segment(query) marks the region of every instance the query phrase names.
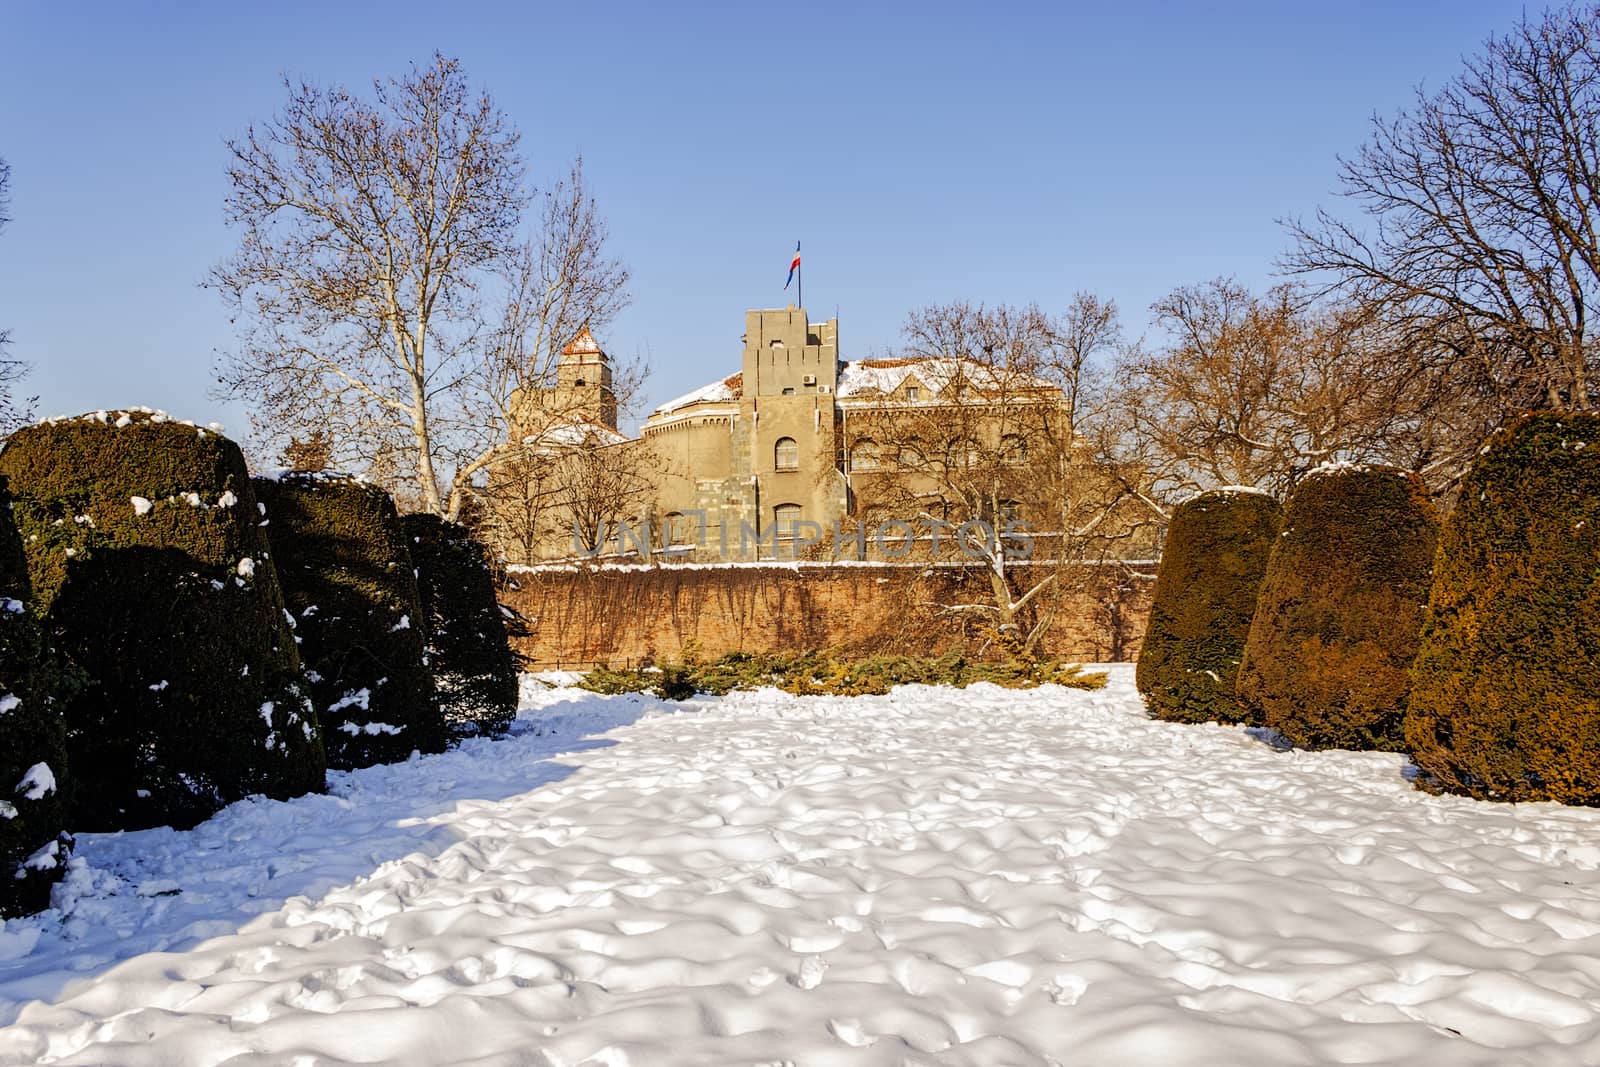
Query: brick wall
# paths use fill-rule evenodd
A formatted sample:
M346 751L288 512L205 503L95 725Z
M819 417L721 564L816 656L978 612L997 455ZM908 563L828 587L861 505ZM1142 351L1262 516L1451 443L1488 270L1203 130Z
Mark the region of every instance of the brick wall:
M948 609L961 603L991 602L988 580L980 570L902 566L777 564L724 567L681 565L647 568L539 569L509 573L503 581L500 598L527 618L532 633L515 643L536 667L582 668L600 662L623 667L647 658L677 659L690 641L704 658L715 658L732 651L796 651L832 647L855 655L886 651L935 655L960 645L979 656L987 639L975 614ZM1143 635L1154 568L1116 565L1081 568L1057 580L1047 650L1067 658L1095 661L1134 658Z

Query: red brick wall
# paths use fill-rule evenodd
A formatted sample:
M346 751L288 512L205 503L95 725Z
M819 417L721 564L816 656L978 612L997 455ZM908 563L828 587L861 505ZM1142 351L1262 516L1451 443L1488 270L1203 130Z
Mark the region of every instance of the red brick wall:
M532 634L515 642L535 667L583 668L598 662L621 667L647 658L679 658L690 641L704 658L715 658L732 651L799 651L831 647L855 655L883 651L935 655L963 644L972 654L1001 659L1000 652L985 652L986 636L975 614L947 610L952 604L986 602L992 594L981 570L866 565L698 567L680 565L646 569L535 570L509 573L502 584L501 599L526 617ZM1046 650L1066 658L1088 660L1133 659L1143 634L1154 567L1131 569L1119 565L1087 568L1059 578Z

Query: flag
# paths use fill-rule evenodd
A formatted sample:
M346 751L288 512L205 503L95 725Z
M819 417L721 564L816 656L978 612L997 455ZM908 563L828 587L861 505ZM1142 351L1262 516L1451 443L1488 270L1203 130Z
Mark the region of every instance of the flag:
M789 274L784 287L785 291L788 288L800 266L801 261L800 250L800 244L798 241L789 269Z

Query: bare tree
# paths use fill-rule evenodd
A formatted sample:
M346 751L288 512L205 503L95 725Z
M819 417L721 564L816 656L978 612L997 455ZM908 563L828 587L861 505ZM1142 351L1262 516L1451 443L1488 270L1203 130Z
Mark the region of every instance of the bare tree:
M1150 512L1131 487L1137 480L1095 454L1094 424L1104 406L1097 357L1119 341L1115 306L1080 293L1063 316L1051 316L1036 307L986 307L957 303L918 310L907 320L904 359L877 361L886 387L846 411L844 442L856 512L872 526L889 519L923 524L928 553L947 562L962 561L983 576L989 595L981 600L929 604L940 615L964 615L979 621L981 630L1017 655L1035 655L1069 589L1110 556ZM915 378L918 396L910 397L906 383Z
M10 358L7 354L11 341L10 329L0 327L0 437L8 435L16 429L32 421L36 397L18 401L12 391L27 375L31 368L26 362ZM0 231L10 222L10 167L6 159L0 158Z
M659 478L661 463L645 441L620 439L620 435L570 422L557 422L542 434L527 436L514 451L503 452L489 468L487 481L473 496L483 509L487 538L509 562L522 563L600 553L615 536L618 525L624 522L645 536L645 518ZM647 551L654 546L641 543L638 547Z
M1596 346L1586 312L1600 299L1600 7L1582 4L1521 21L1510 33L1490 40L1484 52L1436 94L1418 90L1411 110L1373 119L1371 140L1341 170L1342 192L1367 216L1365 227L1321 210L1313 221L1290 223L1298 247L1287 259L1288 269L1323 277L1350 295L1383 308L1414 358L1451 364L1465 395L1487 393L1502 412L1525 407L1592 410L1596 402Z
M487 94L473 92L457 60L437 56L398 79L375 81L370 101L345 89L285 80L288 100L279 115L232 142L226 220L241 231L238 249L211 277L242 322L242 343L218 367L222 394L254 402L256 425L275 435L332 427L339 461L359 465L404 454L422 508L442 512L441 472L463 405L442 403L473 378L484 337L480 294L513 258L524 200L518 137Z
M1346 302L1315 305L1304 291L1283 284L1260 296L1228 278L1178 289L1152 306L1158 322L1168 333L1165 345L1126 352L1120 367L1125 452L1136 465L1152 472L1167 492L1244 484L1283 494L1310 469L1331 461L1381 461L1424 471L1446 484L1485 429L1462 408L1462 394L1439 368L1413 358L1405 337L1370 306Z
M628 270L607 251L608 231L583 176L581 158L575 161L566 178L545 192L538 227L502 268L503 306L477 360L457 394L461 425L471 429L452 442L452 473L445 512L453 518L476 483L486 485L488 468L496 464L526 467L525 438L552 427L599 418L586 402L575 402L552 389L563 349L583 329L602 332L627 304ZM630 410L638 399L647 370L641 361L613 366L608 399L613 412ZM503 469L495 480L499 485L508 472Z

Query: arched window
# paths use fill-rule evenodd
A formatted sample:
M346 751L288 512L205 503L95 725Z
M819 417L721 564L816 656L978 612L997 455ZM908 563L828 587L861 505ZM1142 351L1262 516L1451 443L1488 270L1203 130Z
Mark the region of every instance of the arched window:
M898 466L903 469L919 469L926 466L926 458L921 446L914 444L908 444L900 446L898 454Z
M795 439L788 437L782 437L777 440L774 447L774 469L780 471L790 471L797 470L799 465L798 445Z
M1011 434L1001 437L1000 455L1001 463L1008 466L1022 466L1026 464L1028 455L1026 439L1019 435Z
M976 468L980 463L980 453L977 443L970 438L956 438L949 442L947 449L947 462L950 469L957 470L966 470Z
M870 439L859 439L852 448L850 455L850 469L854 471L873 471L880 468L880 454L878 445Z
M777 539L789 539L796 536L796 526L801 520L801 506L793 503L776 504L773 509L773 519Z

